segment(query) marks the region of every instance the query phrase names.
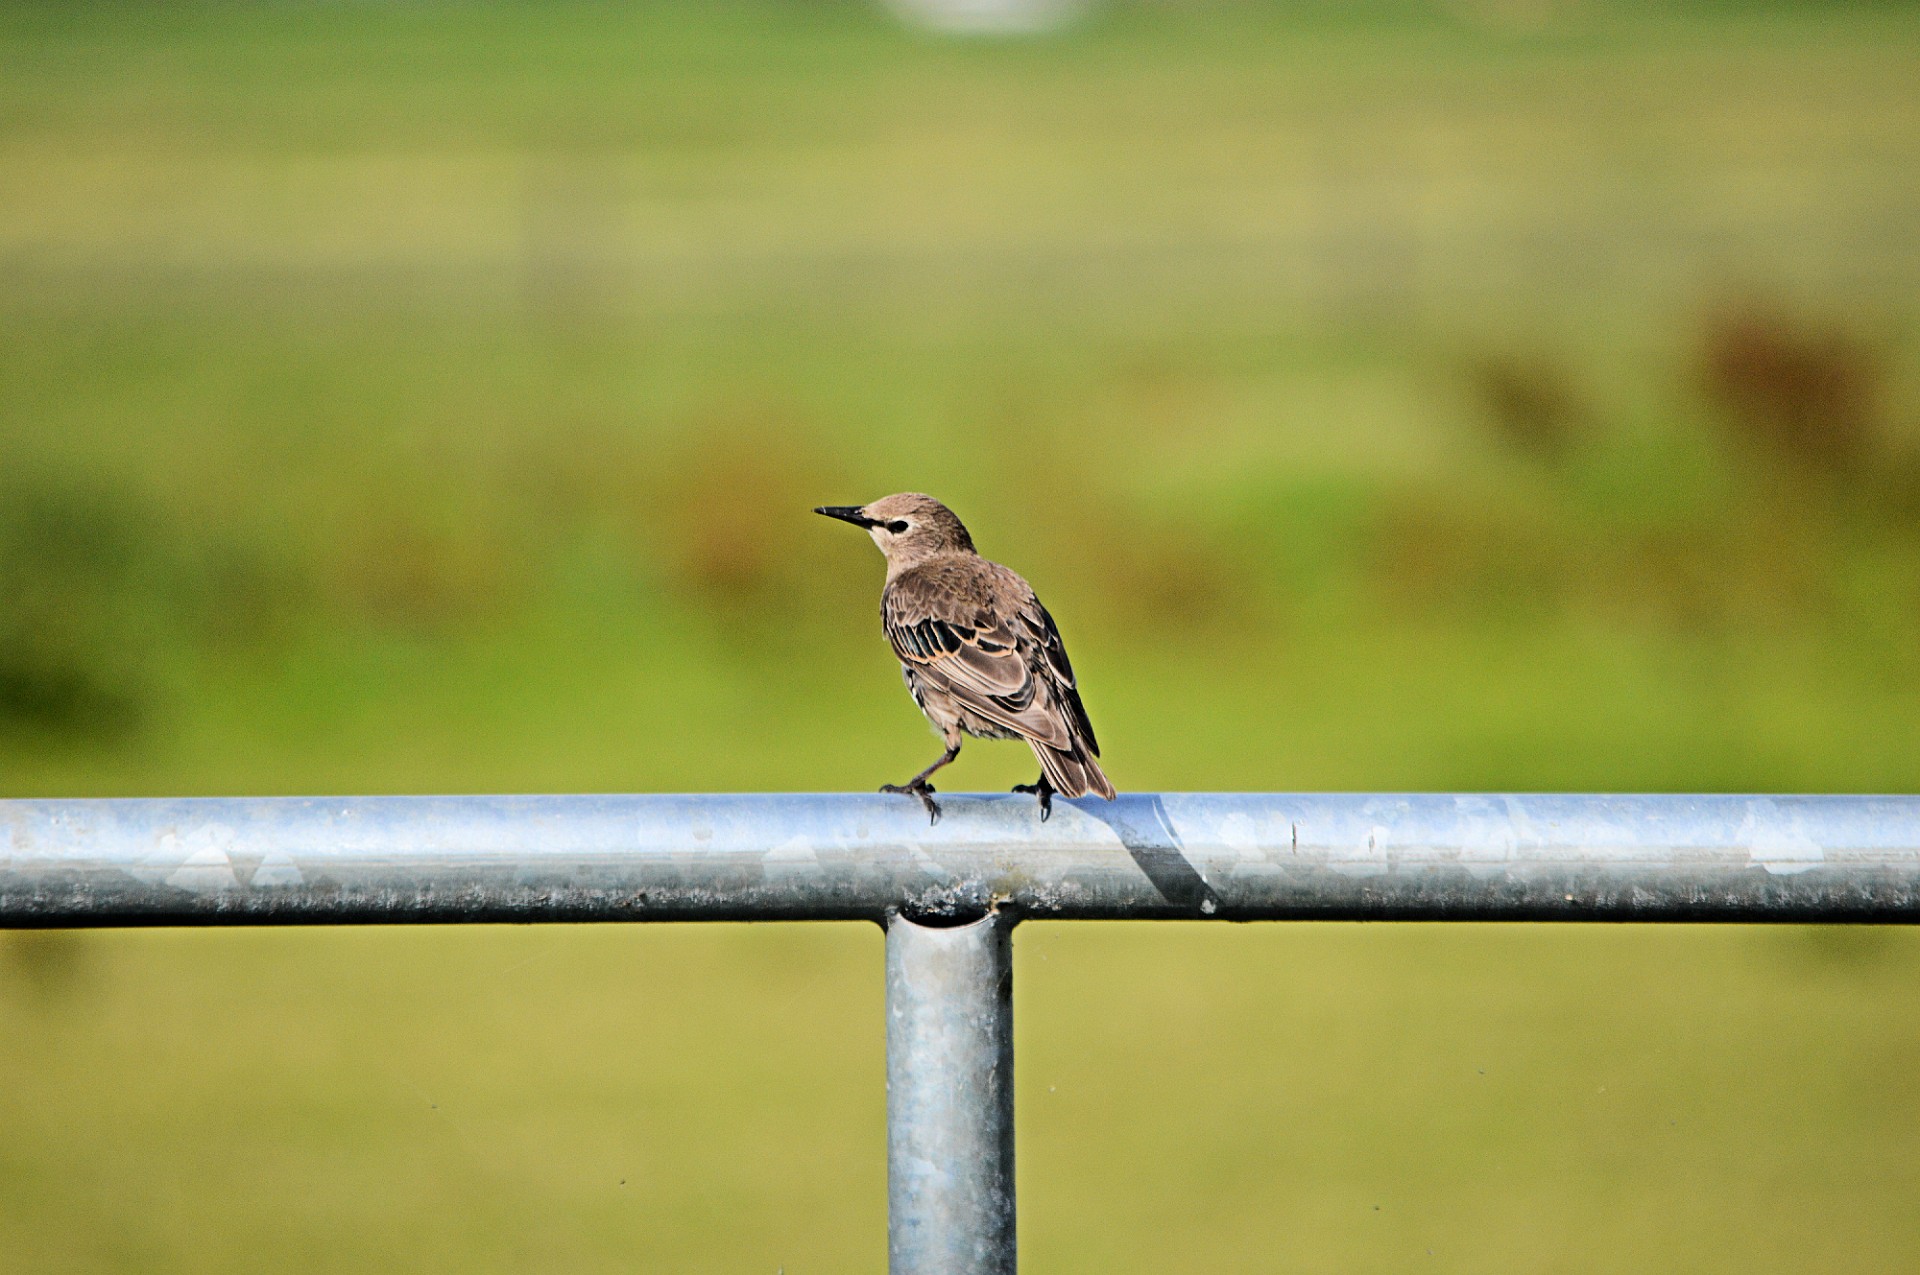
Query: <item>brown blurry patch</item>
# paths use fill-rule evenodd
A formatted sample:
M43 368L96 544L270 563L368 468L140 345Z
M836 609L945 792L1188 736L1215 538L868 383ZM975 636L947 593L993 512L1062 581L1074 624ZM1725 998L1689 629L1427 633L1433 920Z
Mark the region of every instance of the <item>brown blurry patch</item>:
M1779 624L1822 611L1834 604L1827 554L1796 524L1779 518L1761 522L1639 530L1600 544L1588 596L1605 611L1685 629L1706 629Z
M1765 452L1809 471L1832 474L1857 470L1878 458L1885 438L1880 418L1886 369L1880 354L1864 340L1837 327L1822 327L1763 302L1749 301L1712 310L1703 323L1698 360L1699 382L1740 438Z
M1592 414L1577 389L1571 373L1560 363L1544 357L1493 353L1471 362L1467 370L1469 384L1501 440L1536 459L1562 461L1591 430Z
M1410 493L1387 503L1373 543L1375 573L1389 599L1424 609L1500 610L1533 609L1562 602L1579 573L1576 554L1561 530L1546 519L1509 507L1448 502L1433 496Z
M792 414L765 406L736 406L714 409L700 424L695 442L660 460L643 511L668 580L688 600L731 621L751 624L787 617L810 606L820 573L831 576L864 564L874 548L844 525L827 525L810 512L816 505L874 500L886 492L848 492L829 476L833 470L805 440L803 426Z
M346 606L381 624L423 632L439 631L495 614L506 608L524 584L528 567L502 538L499 519L476 518L463 525L437 525L422 517L390 513L373 519L344 537L333 556L328 576L335 594Z
M1013 464L996 473L992 508L979 510L970 524L982 553L1025 575L1057 617L1083 599L1113 624L1152 642L1199 638L1254 622L1271 587L1256 547L1219 522L1220 510L1129 504L1050 465Z
M292 556L230 539L198 545L186 567L186 585L192 596L197 631L216 652L261 647L287 638L315 600L314 580L305 563L293 560Z
M1548 513L1449 506L1434 497L1415 496L1393 502L1374 541L1377 576L1390 600L1428 610L1468 610L1513 613L1544 610L1585 611L1619 621L1698 631L1779 624L1827 613L1834 607L1833 551L1807 523L1780 517L1650 527L1623 525Z
M1600 570L1593 572L1588 593L1601 612L1634 620L1645 620L1687 629L1709 628L1725 610L1727 574L1715 553L1702 552L1703 536L1697 528L1684 531L1654 531L1632 536L1613 546Z
M605 522L618 526L630 524L637 506L652 497L662 468L657 446L631 429L621 429L601 421L587 420L558 425L528 436L502 454L494 484L513 493L536 533Z
M1084 521L1077 525L1077 535L1064 542L1076 546L1074 570L1088 572L1118 622L1139 633L1163 637L1200 637L1247 622L1260 605L1264 584L1260 573L1215 539L1189 526L1135 521L1109 523L1097 532Z
M1116 369L1115 385L1126 411L1156 431L1185 431L1206 426L1218 397L1211 377L1193 368L1174 351L1143 350Z

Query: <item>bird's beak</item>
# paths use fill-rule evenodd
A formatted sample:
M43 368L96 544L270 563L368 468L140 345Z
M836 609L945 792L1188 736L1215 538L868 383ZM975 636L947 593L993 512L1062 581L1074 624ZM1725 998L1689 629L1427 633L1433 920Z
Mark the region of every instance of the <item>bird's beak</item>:
M870 528L877 525L877 520L867 517L861 507L845 506L816 507L815 513L849 522L864 528Z

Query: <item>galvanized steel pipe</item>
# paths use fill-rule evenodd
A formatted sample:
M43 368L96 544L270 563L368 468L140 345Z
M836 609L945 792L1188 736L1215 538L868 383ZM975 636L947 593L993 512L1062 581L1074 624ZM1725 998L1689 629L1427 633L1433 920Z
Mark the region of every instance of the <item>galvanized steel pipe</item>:
M893 1275L1013 1275L1016 1265L1014 1159L1011 919L993 913L959 926L926 926L895 914L887 922L886 963L889 1268Z
M293 798L142 800L0 800L0 926L522 921L871 919L887 925L890 1259L894 1274L1011 1275L1015 1265L1010 930L1020 918L1920 921L1920 797L1243 794L1144 794L1056 803L1043 824L1030 797L943 794L944 819L929 827L918 804L892 795L793 795Z
M944 817L932 827L916 802L893 795L522 796L0 801L0 926L628 920L715 920L975 918L994 908L1011 917L1050 918L1912 921L1920 918L1920 797L1255 794L1168 794L1058 802L1044 824L1029 796L942 794Z

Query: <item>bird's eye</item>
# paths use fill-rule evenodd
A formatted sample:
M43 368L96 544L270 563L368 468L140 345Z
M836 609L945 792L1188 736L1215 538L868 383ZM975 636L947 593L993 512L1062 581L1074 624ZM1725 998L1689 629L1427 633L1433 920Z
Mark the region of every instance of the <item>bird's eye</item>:
M886 524L887 530L893 534L900 534L905 532L909 528L909 523L904 520L895 520Z

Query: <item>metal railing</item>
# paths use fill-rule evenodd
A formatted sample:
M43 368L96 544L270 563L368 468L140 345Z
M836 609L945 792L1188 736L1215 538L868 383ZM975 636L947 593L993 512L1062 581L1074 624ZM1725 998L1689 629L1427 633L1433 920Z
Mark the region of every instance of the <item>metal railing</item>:
M521 921L874 920L886 927L889 1258L894 1273L1012 1272L1015 1263L1010 932L1019 920L1095 918L1920 922L1920 797L1168 794L1064 802L1042 823L1031 797L945 794L939 824L897 796L812 795L434 797L0 801L0 927Z

